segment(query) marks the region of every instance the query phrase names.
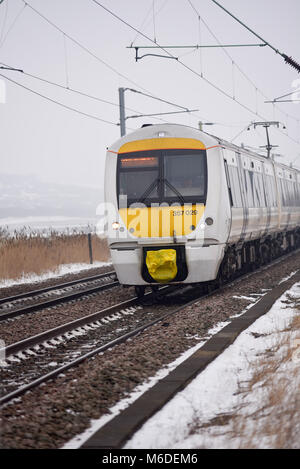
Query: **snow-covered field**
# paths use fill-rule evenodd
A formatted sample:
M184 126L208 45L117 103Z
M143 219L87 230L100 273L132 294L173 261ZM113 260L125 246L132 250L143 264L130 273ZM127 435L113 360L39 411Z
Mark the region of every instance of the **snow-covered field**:
M90 227L95 228L98 220L95 218L67 217L61 216L29 216L27 217L14 217L0 218L0 228L7 228L10 233L22 230L34 232L47 232L51 231L64 232L72 230L78 230L82 231L86 230Z
M299 331L289 327L299 315L300 283L295 285L279 299L268 313L259 319L238 337L236 341L216 359L183 391L177 395L159 412L150 419L133 437L126 445L126 449L163 449L234 448L245 447L272 448L278 446L277 433L284 424L291 425L291 420L289 404L294 402L298 392L300 383L300 338ZM89 429L66 444L64 449L77 448L85 442L91 434L101 427L133 402L144 392L151 387L202 346L203 341L176 360L143 385L138 387L128 398L123 400L111 409L112 413L92 422ZM270 395L281 381L283 376L288 390L282 402L276 404L281 408L273 408L277 401L270 401ZM293 417L299 426L299 407L293 410ZM271 377L265 370L264 365L271 359ZM210 331L211 335L224 327L223 323ZM286 418L286 422L277 422L279 412ZM292 427L296 433L299 437L300 429ZM270 424L275 432L268 432ZM272 382L270 387L264 380ZM291 440L291 446L298 445Z

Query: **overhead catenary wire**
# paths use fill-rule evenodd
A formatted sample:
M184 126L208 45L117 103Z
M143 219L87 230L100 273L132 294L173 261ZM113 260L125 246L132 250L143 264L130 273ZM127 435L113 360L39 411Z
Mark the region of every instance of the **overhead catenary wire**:
M74 93L93 100L119 108L119 104L84 92L73 88L69 86L63 85L30 73L26 72L23 70L17 69L12 67L7 64L0 62L1 64L5 66L5 70L10 71L18 71L22 73L22 75L32 78L39 81L59 88L64 90L68 92ZM149 95L134 89L128 88L131 91L145 96L168 104L182 109L187 112L195 112L193 111L189 111L187 108L151 95ZM134 112L139 115L134 117L144 117L146 116L137 110L127 106L124 107L128 111ZM154 115L153 113L153 118L162 122L166 123L169 122Z
M188 108L174 103L168 101L158 97L144 93L134 89L130 89L129 87L129 90L135 93L141 94L142 95L159 101L173 106L188 111Z
M119 71L102 59L88 48L81 43L76 39L68 34L61 28L43 14L29 3L28 1L22 0L24 4L23 11L27 5L31 10L58 31L88 54L97 60L109 69L114 73L123 78L129 82L133 84L153 97L152 93ZM155 13L156 17L165 6L169 0L166 0L159 10ZM158 117L153 117L153 118L162 122L168 122L163 119ZM134 29L137 35L144 34L135 28ZM82 93L76 90L72 90L73 92ZM134 112L138 112L138 111L127 108ZM196 118L191 112L190 116L191 115ZM219 124L222 125L227 125L225 124ZM150 13L152 9L151 6ZM204 117L199 117L202 119Z
M3 21L0 35L0 44L1 44L4 33L4 32L6 25L7 18L8 12L8 3L6 0L5 9L4 17Z
M297 63L294 59L279 51L280 50L274 47L274 46L264 39L257 33L243 22L239 19L222 5L216 0L211 0L241 25L254 35L261 40L277 54L284 58L285 62L295 69L299 72L300 72L300 64Z
M263 116L259 114L248 106L237 99L233 99L233 97L227 92L214 83L212 82L192 68L177 58L172 55L168 50L156 43L148 36L144 33L140 31L125 20L119 16L97 0L90 0L119 21L126 25L133 30L139 33L143 37L151 42L155 44L168 55L172 58L175 58L177 62L181 65L186 69L203 80L219 92L231 100L232 100L238 104L243 108L252 114L257 115L262 119L266 121L267 119ZM300 141L295 139L288 135L284 134L292 141L300 146ZM282 133L279 129L277 130Z
M152 10L153 16L153 30L154 38L154 42L156 42L156 31L155 16L155 0L152 0L152 8L153 12Z
M62 34L66 38L67 38L91 56L97 60L113 72L124 79L133 84L142 90L148 93L151 97L155 98L151 92L132 80L127 76L123 74L98 56L85 46L76 39L67 33L53 22L50 20L43 14L26 1L22 0L25 5L27 6L45 21ZM165 123L166 121L160 118L155 118ZM161 11L163 7L161 7L157 14ZM177 105L172 103L175 107ZM168 2L165 2L164 6ZM134 110L133 110L135 112L139 112Z
M47 96L28 87L4 75L0 73L1 77L18 86L46 100L64 108L86 117L94 119L98 121L116 126L119 126L116 123L106 120L94 115L92 115L77 109L67 105Z
M139 30L143 29L144 25L146 27L149 22L150 22L149 17L153 11L153 4L152 4L149 9L144 19L139 28ZM154 20L156 19L159 14L165 7L169 0L165 0L165 2L161 6L154 14ZM132 47L139 35L139 33L137 33L134 38L131 42L131 45Z
M150 91L144 88L124 74L108 63L101 58L87 47L85 46L79 41L67 33L53 22L50 20L43 14L29 3L28 1L22 0L24 4L28 6L28 7L45 21L58 31L64 35L72 42L106 67L119 76L143 90L150 93Z
M6 32L5 36L4 34L1 41L0 42L0 48L2 48L8 36L13 29L16 23L20 17L23 13L26 8L26 6L28 5L24 4L21 9L17 14Z
M228 58L232 65L233 62L236 68L241 74L253 87L255 91L256 95L256 101L257 99L258 91L265 100L269 100L269 99L263 91L258 88L258 87L253 81L242 69L236 61L235 61L226 48L222 47L221 42L216 35L212 30L204 19L202 15L201 16L201 21L212 36L220 46L224 53ZM200 18L200 14L198 10L196 9L191 0L187 0L191 7L199 18ZM287 114L283 111L277 106L278 111L284 115L286 115ZM288 115L297 122L298 122L299 119L291 115ZM258 113L258 107L256 103L256 113Z
M141 89L145 89L143 87L133 81L128 77L122 74L116 69L108 64L90 50L81 44L75 39L66 33L47 18L37 10L24 0L22 0L24 4L23 12L26 6L27 6L55 28L63 34L65 34L68 39L72 41L92 56L98 60L119 76L121 76ZM88 116L88 114L77 110L74 111ZM72 110L72 107L64 106L62 102L59 104L63 106ZM142 33L136 29L135 30L138 34ZM163 119L157 119L165 122ZM77 90L73 90L75 92L79 92ZM217 124L220 125L227 125L225 124ZM102 119L105 122L109 122ZM114 125L118 125L113 123L112 123Z
M176 57L171 54L168 50L156 43L150 38L146 35L140 31L139 31L133 26L113 12L103 5L96 0L90 0L105 10L110 14L120 21L125 24L130 28L134 30L151 42L155 44L172 58L177 60L177 62L196 75L208 83L221 93L231 99L233 99L230 94L223 90L193 69L180 60ZM254 112L247 106L237 100L234 100L239 104L245 109L252 113Z
M2 62L1 63L1 64L7 67L9 67L8 71L12 70L13 71L17 70L18 71L19 71L24 75L34 79L42 82L62 89L70 92L75 93L88 98L107 104L117 107L119 107L119 104L84 92L79 90L73 89L75 88L65 86L58 83L50 80L27 72L23 70L18 70ZM137 112L139 112L133 109L127 108L128 109L132 111Z

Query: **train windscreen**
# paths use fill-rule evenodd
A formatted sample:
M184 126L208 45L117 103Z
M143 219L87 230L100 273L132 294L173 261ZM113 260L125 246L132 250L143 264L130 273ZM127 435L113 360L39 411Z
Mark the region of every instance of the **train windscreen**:
M206 199L207 185L207 175L206 154L206 150L174 150L170 150L130 153L119 155L118 161L117 178L117 183L118 197L127 196L127 207L134 203L142 203L146 205L151 205L151 203L178 203L182 205L186 203L205 203Z

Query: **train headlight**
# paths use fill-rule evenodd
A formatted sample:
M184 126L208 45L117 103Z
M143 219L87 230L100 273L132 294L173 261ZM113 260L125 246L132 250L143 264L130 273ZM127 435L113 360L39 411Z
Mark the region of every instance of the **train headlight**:
M118 231L120 227L120 223L118 222L113 222L112 225L112 229L117 231L117 229Z

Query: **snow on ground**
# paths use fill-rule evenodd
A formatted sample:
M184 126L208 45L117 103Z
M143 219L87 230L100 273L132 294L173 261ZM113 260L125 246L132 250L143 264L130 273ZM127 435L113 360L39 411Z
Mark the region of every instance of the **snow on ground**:
M247 416L253 415L260 409L264 402L266 388L262 386L254 386L250 392L245 393L241 392L241 385L250 381L253 374L253 363L259 357L268 357L269 351L277 347L283 335L289 334L288 342L292 349L296 333L284 332L299 311L286 304L288 296L300 300L300 282L294 286L279 299L268 313L259 319L238 337L234 343L229 347L202 372L185 390L178 394L160 411L149 420L133 437L127 444L125 448L130 449L166 449L183 448L187 449L206 448L237 448L241 445L239 433L234 431L233 418L226 424L226 417L234 415L237 411L243 419L243 433L249 435L255 435L259 422L254 418L245 420ZM300 383L300 360L281 361L284 351L284 346L278 349L275 359L278 366L276 373L280 373L280 368L286 378L289 373L297 394ZM272 448L273 442L272 438L267 436L250 441L256 448ZM295 366L298 368L295 381ZM222 423L220 417L224 419Z
M5 230L8 236L12 237L18 234L22 233L22 235L32 236L33 235L50 236L53 232L62 234L83 233L96 232L100 235L104 232L103 225L103 221L98 218L93 218L54 216L30 216L21 218L14 217L0 218L0 229Z
M162 379L204 345L207 340L226 326L231 321L221 322L214 326L207 332L205 340L199 341L199 343L185 352L177 359L159 371L157 374L141 385L137 386L135 390L126 398L122 400L110 409L110 413L103 416L99 419L95 419L91 421L90 426L86 431L81 434L76 436L62 447L65 449L77 449L94 433L140 397L144 393ZM240 314L242 314L254 304L252 303L245 308ZM257 302L263 294L258 294ZM237 315L233 317L239 316Z
M26 217L14 217L0 218L0 227L8 227L9 230L19 229L23 227L29 227L32 229L40 229L49 228L53 229L58 228L70 228L78 226L86 226L89 224L95 224L98 220L95 218L72 217L60 216L28 216Z
M133 392L126 398L122 400L110 409L110 413L103 416L99 419L92 420L89 428L81 434L76 436L69 442L64 445L62 449L77 449L95 432L135 401L143 394L152 387L159 381L169 374L169 373L200 348L206 341L210 337L216 333L228 324L228 322L222 322L208 331L206 340L200 342L195 346L190 349L183 354L176 360L164 368L160 370L157 374L141 385L137 386Z
M159 412L142 427L124 447L128 449L144 449L199 448L238 447L238 441L230 442L228 436L222 432L217 436L208 429L206 434L190 435L190 431L196 422L204 423L222 415L233 412L237 406L241 405L238 394L241 382L249 380L250 374L250 360L258 354L264 354L278 339L275 332L285 328L290 321L295 317L295 310L291 308L285 308L285 300L288 294L296 299L300 299L300 283L295 285L278 300L270 311L240 335L233 345L227 349L213 362L183 391L177 395ZM162 369L153 377L135 389L128 397L122 400L110 409L110 413L103 416L99 419L92 420L88 429L65 444L62 449L77 449L94 433L122 411L194 353L213 335L226 326L227 322L218 324L209 331L205 339L187 351L176 360ZM260 395L258 391L253 395L249 395L248 405L254 408ZM237 317L253 306L268 290L263 291L255 296L253 303L247 306ZM289 364L294 371L295 363Z
M112 264L109 262L103 262L97 261L92 264L82 263L65 264L60 266L54 271L49 271L39 275L34 274L30 275L25 275L18 279L9 279L0 281L0 288L4 288L18 285L22 284L26 284L38 282L63 276L69 274L74 274L86 270L93 268L97 268L110 265Z

